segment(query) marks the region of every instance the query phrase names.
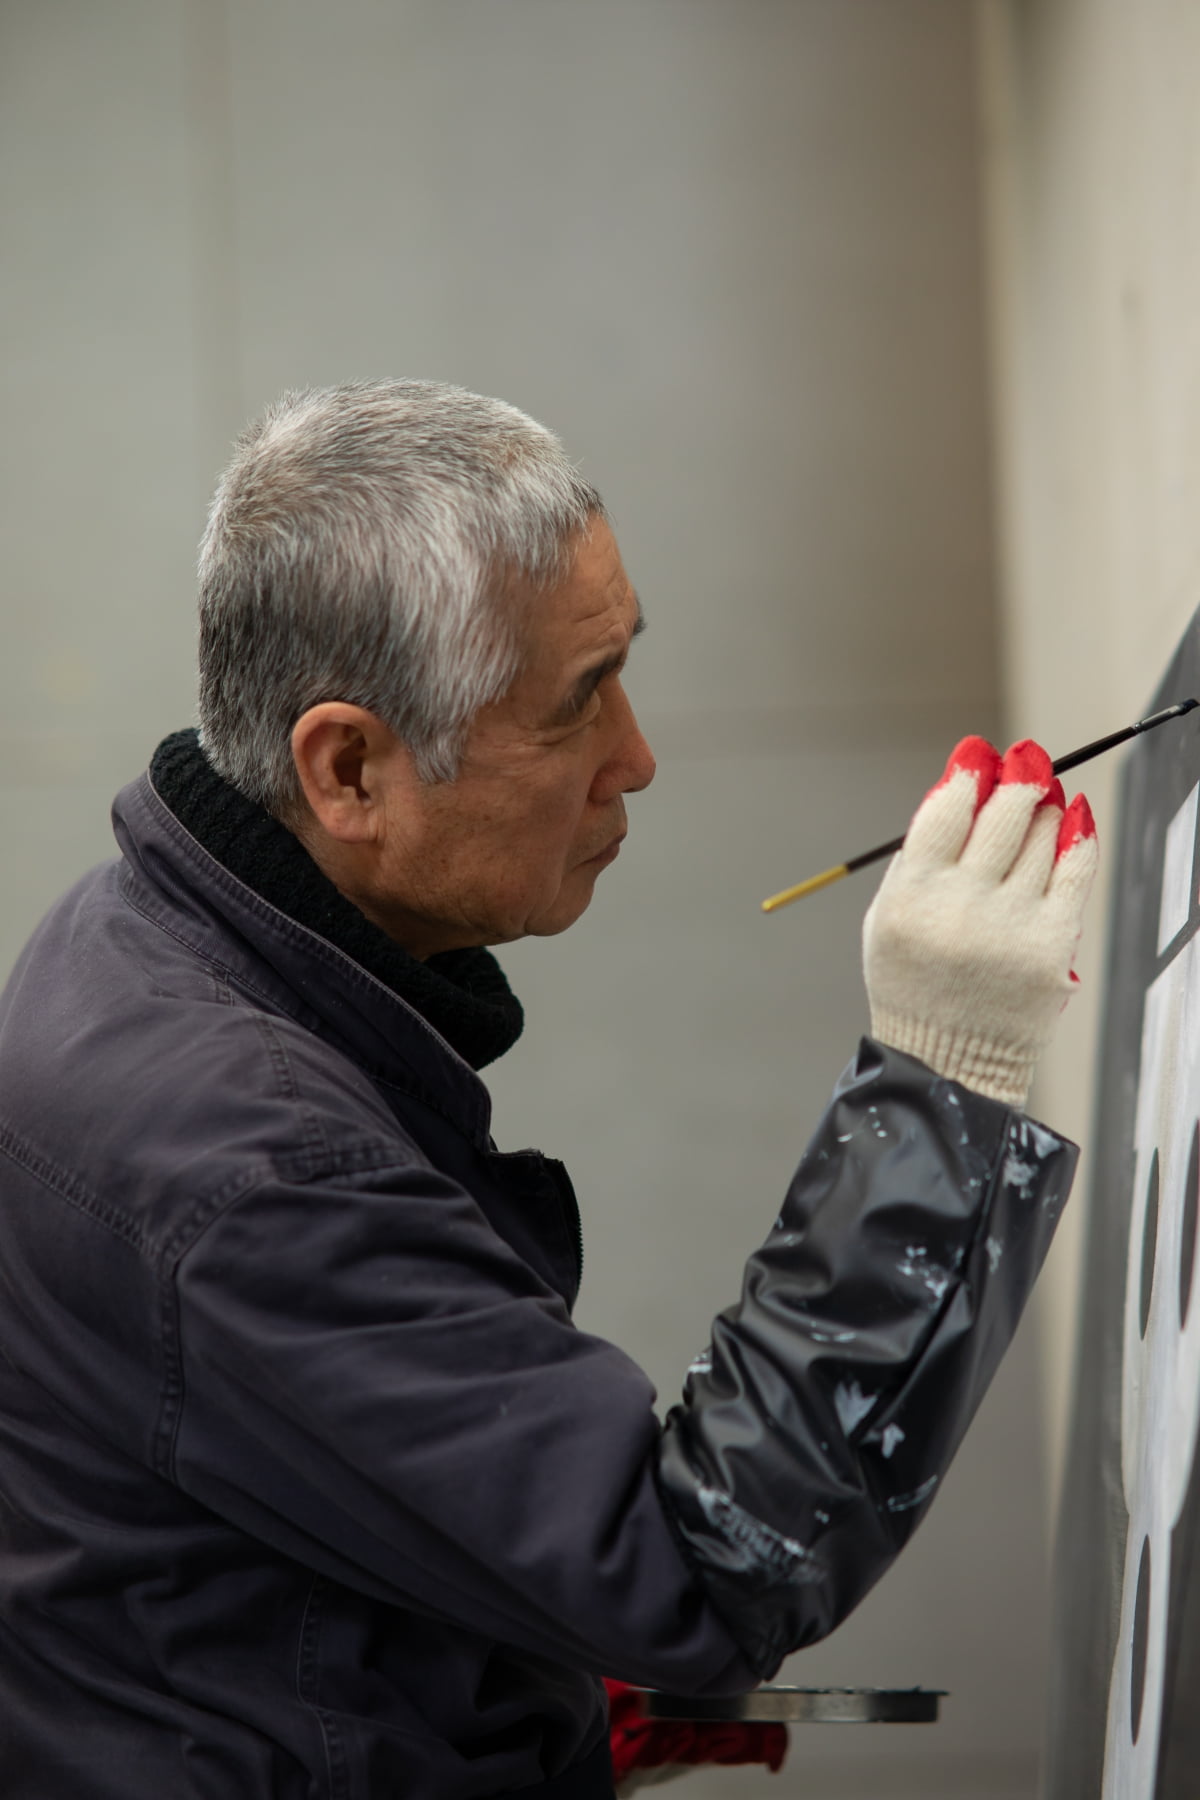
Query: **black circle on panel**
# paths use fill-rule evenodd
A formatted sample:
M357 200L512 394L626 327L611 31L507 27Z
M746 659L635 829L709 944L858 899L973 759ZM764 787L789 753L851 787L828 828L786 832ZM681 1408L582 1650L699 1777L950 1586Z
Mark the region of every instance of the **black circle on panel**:
M1143 1542L1138 1574L1131 1647L1130 1670L1131 1704L1130 1708L1132 1741L1136 1743L1140 1727L1145 1683L1150 1595L1150 1546L1148 1536Z
M1183 1201L1179 1271L1179 1313L1181 1330L1186 1325L1192 1289L1197 1230L1198 1208L1200 1201L1200 1121L1194 1125L1191 1141Z
M1141 1259L1139 1326L1140 1336L1144 1339L1148 1321L1153 1287L1159 1202L1159 1158L1157 1148L1153 1154L1148 1178Z

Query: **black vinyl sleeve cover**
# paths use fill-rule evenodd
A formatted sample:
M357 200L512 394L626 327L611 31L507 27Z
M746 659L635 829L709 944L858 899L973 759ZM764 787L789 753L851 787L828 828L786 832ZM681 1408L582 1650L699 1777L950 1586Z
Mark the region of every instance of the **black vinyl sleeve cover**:
M1017 1112L939 1076L914 1059L864 1038L802 1160L770 1237L747 1262L741 1301L716 1319L710 1346L688 1373L683 1400L667 1417L659 1447L658 1485L689 1560L760 1679L771 1677L785 1655L826 1635L847 1615L888 1567L922 1519L1015 1330L1072 1183L1077 1147Z

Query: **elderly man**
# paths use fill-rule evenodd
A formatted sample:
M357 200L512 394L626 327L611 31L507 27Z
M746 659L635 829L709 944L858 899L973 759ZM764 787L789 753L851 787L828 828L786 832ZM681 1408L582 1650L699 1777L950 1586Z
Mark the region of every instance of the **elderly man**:
M601 504L548 432L506 405L434 384L395 381L287 396L242 439L216 494L201 562L200 731L170 737L114 808L120 859L90 874L49 913L16 967L0 1008L0 1780L7 1800L476 1800L505 1794L593 1800L612 1793L602 1676L706 1695L748 1688L846 1616L920 1520L1015 1326L1073 1174L1074 1149L1020 1112L1034 1062L1064 1001L1096 845L1085 802L1065 807L1043 751L967 740L922 808L867 920L866 963L873 1018L742 1286L664 1425L638 1367L570 1322L579 1273L579 1215L560 1164L495 1148L480 1069L513 1044L522 1014L487 946L567 928L582 912L626 832L624 796L649 783L654 766L621 684L640 613Z

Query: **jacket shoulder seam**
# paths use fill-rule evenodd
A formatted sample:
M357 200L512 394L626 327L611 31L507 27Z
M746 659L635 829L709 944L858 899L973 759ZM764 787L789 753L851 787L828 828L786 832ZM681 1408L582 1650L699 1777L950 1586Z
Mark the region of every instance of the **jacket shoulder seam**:
M263 1043L267 1058L274 1072L281 1096L295 1106L303 1123L303 1133L297 1153L319 1160L330 1153L327 1136L316 1110L303 1099L292 1058L274 1017L260 1010L254 1010L251 1015L255 1028Z
M261 1156L216 1189L200 1197L162 1245L158 1259L165 1265L177 1265L218 1216L254 1190L277 1178L308 1187L329 1177L411 1167L414 1158L397 1154L397 1146L363 1143L356 1148L330 1149L316 1161L308 1150Z

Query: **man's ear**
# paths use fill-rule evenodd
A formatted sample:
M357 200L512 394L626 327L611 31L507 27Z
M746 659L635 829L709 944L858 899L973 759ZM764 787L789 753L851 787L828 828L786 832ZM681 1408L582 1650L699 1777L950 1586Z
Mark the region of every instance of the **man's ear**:
M305 711L292 729L291 748L301 788L315 822L331 839L348 844L380 841L386 823L383 802L386 785L400 772L393 766L398 758L405 761L408 755L388 727L370 711L344 702L323 702Z

